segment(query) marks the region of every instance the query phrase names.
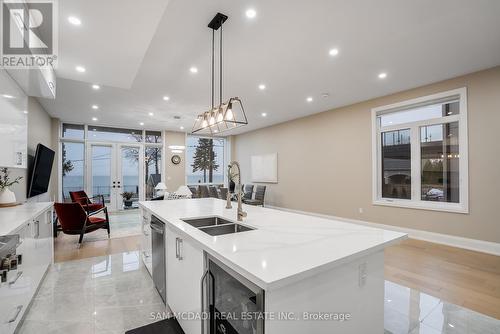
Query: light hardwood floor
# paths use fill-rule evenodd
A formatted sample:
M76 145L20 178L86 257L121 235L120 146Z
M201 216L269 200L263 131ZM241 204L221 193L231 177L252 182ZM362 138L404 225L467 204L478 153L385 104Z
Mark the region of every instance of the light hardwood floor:
M141 239L141 235L100 240L88 242L83 242L80 248L77 247L78 240L78 236L70 235L66 235L61 232L54 242L54 261L59 262L75 260L93 257L109 255L124 252L135 251L140 249Z
M388 248L385 252L385 278L396 283L413 288L451 303L456 304L500 320L500 257L496 256L433 243L411 239L409 239L399 244Z
M500 257L413 239L409 239L399 244L388 248L385 252L385 279L418 290L451 303L456 304L495 318L500 319ZM92 242L84 242L79 250L76 246L78 236L59 235L55 244L55 261L59 262L113 254L123 252L140 250L141 236L126 237Z

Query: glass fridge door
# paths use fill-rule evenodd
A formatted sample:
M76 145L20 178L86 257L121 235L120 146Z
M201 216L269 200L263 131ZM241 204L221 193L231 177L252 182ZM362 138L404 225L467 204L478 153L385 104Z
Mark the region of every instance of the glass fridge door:
M256 334L263 333L263 323L262 312L264 312L263 290L259 288L241 276L237 274L222 264L209 259L209 268L210 272L213 276L213 301L211 304L211 310L215 318L215 330L217 334Z

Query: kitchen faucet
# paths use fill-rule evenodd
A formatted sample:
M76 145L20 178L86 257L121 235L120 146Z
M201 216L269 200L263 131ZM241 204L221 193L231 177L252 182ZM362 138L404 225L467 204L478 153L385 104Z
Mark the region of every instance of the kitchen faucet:
M237 193L238 206L237 209L237 219L238 221L242 221L245 216L246 218L247 214L247 213L242 210L242 192L241 181L240 166L238 162L236 161L232 161L229 165L229 171L234 167L236 167L238 171L237 176L238 174ZM227 203L226 208L228 209L232 208L231 203L231 196L229 191L228 190L227 197ZM229 181L231 181L231 177L230 176ZM231 175L230 171L228 175Z

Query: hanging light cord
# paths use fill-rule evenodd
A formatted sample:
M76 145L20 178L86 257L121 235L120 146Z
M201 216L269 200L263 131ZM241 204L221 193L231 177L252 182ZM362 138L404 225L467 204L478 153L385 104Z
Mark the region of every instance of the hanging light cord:
M222 76L223 74L222 57L223 51L222 53L223 41L223 21L221 18L220 35L220 86L219 90L220 98L220 105L222 105L223 101L222 102L223 92L222 94L223 86L223 80Z
M215 31L216 30L212 29L212 83L211 87L212 93L211 91L212 107L212 111L214 108L214 98L215 92L214 94L215 76L214 68L215 64L215 40L214 42L215 36Z

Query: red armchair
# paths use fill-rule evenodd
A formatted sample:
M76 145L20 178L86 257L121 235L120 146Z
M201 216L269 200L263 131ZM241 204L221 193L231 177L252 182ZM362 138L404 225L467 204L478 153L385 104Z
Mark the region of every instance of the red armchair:
M78 203L55 203L54 205L63 233L71 235L80 235L79 240L79 244L82 243L84 234L95 231L99 229L107 229L109 239L110 235L110 229L108 212L106 207L90 213L84 209L82 205ZM105 218L97 217L93 216L101 212L105 214Z
M85 191L81 191L69 192L72 202L81 204L84 209L89 213L95 212L104 208L105 206L104 197L103 195L99 195L89 198Z

